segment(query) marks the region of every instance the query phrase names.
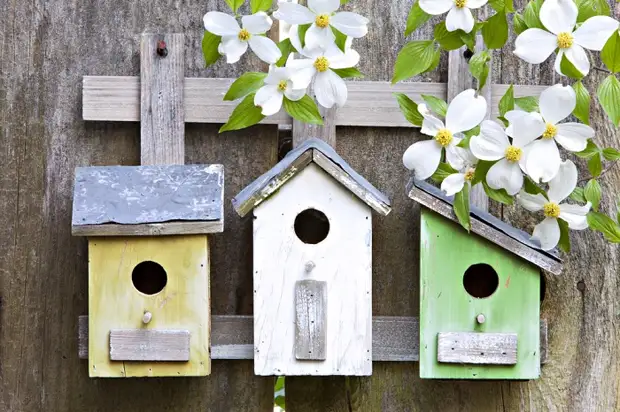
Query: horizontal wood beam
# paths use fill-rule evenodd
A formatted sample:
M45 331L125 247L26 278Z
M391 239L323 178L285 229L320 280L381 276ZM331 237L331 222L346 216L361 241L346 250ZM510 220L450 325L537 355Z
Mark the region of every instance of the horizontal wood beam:
M373 316L373 361L380 362L419 362L419 321L417 317L399 317ZM254 358L253 330L253 316L216 315L212 317L211 330L211 359L238 360L250 360ZM78 353L80 359L88 359L88 316L80 316L78 331ZM547 363L548 355L547 321L541 318L540 328L541 364Z
M388 82L347 81L349 95L346 105L337 111L335 122L337 126L404 127L413 127L405 120L392 93L399 92L405 93L414 100L421 101L421 94L436 96L445 100L447 96L447 85L443 83L401 83L394 85ZM140 121L140 77L122 76L84 76L83 81L83 119L94 121ZM223 97L234 79L208 78L185 78L184 87L185 123L225 123L238 102L223 101ZM497 117L497 104L507 89L508 85L493 85L491 93L492 97L492 118ZM515 96L537 96L548 86L515 86ZM292 119L283 111L263 120L262 124L292 125Z

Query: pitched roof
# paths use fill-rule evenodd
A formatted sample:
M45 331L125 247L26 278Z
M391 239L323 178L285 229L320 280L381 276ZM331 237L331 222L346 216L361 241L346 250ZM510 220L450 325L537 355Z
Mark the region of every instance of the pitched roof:
M232 201L234 209L240 216L244 216L274 193L289 180L304 169L309 163L314 163L352 192L360 199L381 214L386 216L391 210L390 200L382 193L349 166L336 152L330 145L316 138L311 138L289 152L280 162L241 191Z
M484 238L549 272L558 275L562 272L562 261L557 250L546 251L542 250L539 243L531 238L528 233L515 228L492 215L477 208L471 206L471 231ZM453 198L447 196L439 189L425 182L412 179L408 186L409 197L419 203L449 219L459 222L452 208Z

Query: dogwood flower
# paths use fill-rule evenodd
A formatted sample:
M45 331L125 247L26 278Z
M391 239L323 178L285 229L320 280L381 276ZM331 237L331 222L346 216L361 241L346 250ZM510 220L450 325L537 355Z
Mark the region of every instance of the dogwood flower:
M241 28L233 16L220 12L207 12L203 18L205 29L209 32L222 37L218 50L221 54L226 55L227 61L230 64L238 62L242 55L247 51L248 45L257 56L266 63L273 64L277 62L281 57L281 52L277 45L263 34L271 28L273 21L265 12L261 12L241 18L242 24Z
M561 164L559 173L549 183L548 199L541 194L532 195L523 191L517 196L518 202L526 209L533 212L544 211L545 219L535 227L532 238L539 241L543 250L551 250L558 244L561 234L558 218L568 223L569 229L582 230L588 228L587 215L591 207L589 202L584 206L562 203L576 188L578 176L577 168L569 159Z
M472 154L470 150L457 147L455 146L456 156L452 158L452 162L451 166L456 169L459 173L454 173L446 177L441 184L441 188L449 197L461 191L467 182L470 185L475 175L475 168L479 160Z
M414 143L403 153L403 165L414 172L415 179L424 180L433 175L439 166L444 148L446 153L446 158L450 164L455 164L459 161L457 157L457 145L462 140L460 134L479 125L486 115L487 103L483 96L475 96L474 89L468 89L456 96L450 104L447 111L445 124L431 113L425 105L419 105L418 109L424 118L421 129L421 133L432 137L433 139Z
M558 73L563 75L560 67L563 55L584 75L588 75L590 68L590 61L584 48L589 50L600 51L614 32L618 29L619 23L611 17L605 16L594 16L585 21L580 27L575 30L578 13L578 8L573 0L545 0L540 9L540 19L546 30L535 28L527 29L516 38L514 54L531 64L538 64L547 60L554 50L559 49L555 62L555 68Z
M286 66L294 71L290 78L294 89L304 89L310 85L314 78L314 92L317 100L320 105L326 108L330 108L334 106L342 107L346 102L348 95L346 84L342 78L331 69L341 69L354 67L359 62L360 56L356 51L349 49L344 53L334 44L330 44L326 50L305 48L299 52L307 58L303 59L298 59L290 61Z
M340 12L336 13L340 5L340 0L308 0L308 7L296 3L278 2L279 9L273 14L275 18L286 22L293 25L297 25L312 24L305 34L305 42L309 49L313 49L318 47L326 48L331 44L335 42L335 35L331 27L336 29L344 34L353 38L360 38L365 36L368 31L367 26L370 20L358 14L350 12Z
M268 116L272 115L280 111L283 103L284 97L292 101L297 101L304 97L306 93L306 88L300 89L294 89L291 79L291 69L287 67L277 67L272 65L267 76L264 81L265 85L258 90L254 99L254 104L262 108L262 114Z
M440 15L448 12L445 24L447 30L451 32L460 29L467 33L471 32L474 26L475 21L470 9L478 9L486 4L489 0L419 0L419 4L421 9L428 14L433 15Z

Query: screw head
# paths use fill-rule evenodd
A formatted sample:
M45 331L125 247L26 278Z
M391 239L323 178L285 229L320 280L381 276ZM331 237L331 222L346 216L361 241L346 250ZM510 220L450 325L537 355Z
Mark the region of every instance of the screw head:
M485 315L483 314L478 314L476 318L477 323L481 324L485 323L486 319Z

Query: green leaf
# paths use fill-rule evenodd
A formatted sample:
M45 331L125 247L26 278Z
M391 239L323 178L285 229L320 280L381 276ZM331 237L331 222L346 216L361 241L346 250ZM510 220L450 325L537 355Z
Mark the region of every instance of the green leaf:
M437 183L442 183L445 178L453 174L458 173L458 171L451 167L448 163L442 163L444 162L440 163L438 168L435 173L431 176L431 179Z
M423 71L423 73L428 72L434 71L438 66L440 61L442 48L437 48L434 53L433 55L433 59L431 64L428 68Z
M602 169L602 165L601 156L598 154L589 159L588 162L588 168L593 177L598 177L601 175Z
M491 58L487 51L481 51L474 54L471 58L469 62L469 69L472 75L477 79L478 83L477 89L480 90L485 86L488 77L489 71L489 62Z
M548 199L547 193L532 180L529 176L525 176L524 181L524 188L525 192L534 195L538 194L542 194L544 197Z
M232 101L238 99L256 91L264 85L264 80L267 76L267 73L255 72L245 73L232 83L223 99L226 101Z
M483 27L484 23L476 23L473 29L470 33L466 33L460 29L455 32L459 33L461 39L470 51L475 51L475 47L476 37L477 31Z
M521 109L527 112L537 112L539 109L539 103L537 98L533 96L527 96L514 99L515 105Z
M287 409L286 408L285 401L285 396L284 396L281 395L274 398L274 404L279 407L283 410Z
M442 48L446 50L454 50L458 49L464 45L461 35L460 30L450 32L447 30L445 22L443 21L435 25L434 30L434 36L435 40L439 43Z
M596 144L590 139L589 139L587 143L587 147L582 151L580 152L576 152L575 155L581 158L588 159L589 159L596 155L600 153L600 150Z
M508 39L509 32L507 18L505 12L499 12L488 19L487 19L486 23L482 28L482 33L485 45L490 49L499 49L503 47Z
M570 78L579 80L583 78L584 74L579 71L573 64L573 63L569 61L564 53L561 60L560 69L562 73Z
M468 149L469 147L469 143L472 137L480 134L480 125L477 126L463 133L464 137L457 145L457 147L462 147L460 148Z
M355 78L363 78L364 74L360 72L357 68L348 68L344 69L330 69L344 79Z
M620 159L620 151L614 148L608 147L609 148L605 148L602 152L604 158L609 161L616 161Z
M246 0L225 0L226 2L234 13L238 12L237 11L245 1Z
M469 196L470 186L467 184L465 184L462 190L455 194L453 208L456 215L458 219L460 224L469 232L471 227L470 218L470 194Z
M415 1L409 13L405 32L405 36L408 36L414 31L429 20L432 16L423 11L419 5L419 1Z
M603 62L612 73L616 73L620 72L620 33L616 30L609 39L606 43L602 50L600 55Z
M541 22L539 17L541 5L542 5L542 0L535 0L529 2L525 9L524 14L524 20L528 28L536 28L545 29Z
M515 101L514 96L514 86L511 84L507 91L501 99L499 103L499 112L502 117L509 111L514 110Z
M283 67L286 63L291 53L293 53L296 51L291 42L289 38L288 38L281 41L277 44L282 54L282 57L276 62L276 66L281 67Z
M560 231L560 238L558 244L559 248L566 253L570 253L571 247L569 229L568 223L561 219L556 219L559 225Z
M433 40L427 40L425 41L413 41L406 44L398 55L395 65L394 74L392 80L392 84L393 84L417 75L425 71L433 63L435 55L435 48Z
M597 180L591 179L586 185L584 189L584 195L587 201L591 203L593 210L597 211L602 197L602 190L600 185Z
M428 95L420 95L425 102L430 110L439 115L445 117L447 113L448 106L446 102L434 96Z
M234 109L227 123L220 128L219 133L246 128L256 124L263 120L265 117L262 113L261 107L255 106L254 102L255 92L246 96L244 100Z
M576 187L574 191L571 193L570 198L575 201L581 203L586 203L587 201L584 194L584 189L579 187Z
M591 100L590 95L588 91L583 85L581 81L579 81L573 84L573 88L576 94L576 106L573 115L585 124L589 125L590 109L590 104Z
M305 47L305 39L306 33L311 26L311 24L306 24L302 25L299 25L298 28L298 34L300 41L300 42L302 48Z
M423 121L423 116L419 112L417 108L418 104L411 100L409 97L402 93L394 93L393 95L395 96L398 102L400 109L407 121L416 126L421 126Z
M587 216L588 226L593 230L600 231L605 237L609 241L613 243L620 243L620 228L617 223L612 220L611 218L604 214L596 212L590 212Z
M346 46L347 36L332 26L331 27L333 34L334 32L335 38L335 43L342 52L345 52Z
M618 126L620 123L620 83L614 75L610 75L599 86L597 93L599 101L601 105L614 125Z
M286 111L289 115L295 119L305 123L323 125L323 120L318 107L314 100L307 95L298 101L292 101L285 97L283 104Z
M503 204L510 205L514 204L514 198L510 195L503 189L496 190L489 187L485 180L482 182L484 190L488 197L494 200Z
M268 11L271 7L273 4L273 0L250 0L251 10L252 14L254 14L261 11Z
M489 4L498 12L514 12L514 8L513 1L511 0L489 0Z
M471 182L473 186L481 182L484 182L489 169L497 162L495 161L479 161L477 165L476 165L474 177Z
M609 5L606 0L577 0L578 10L579 10L577 22L581 23L594 16L600 15L604 15L609 16L611 12Z
M343 5L347 4L350 0L340 0L340 4Z
M518 13L515 13L513 17L513 26L516 34L518 35L522 33L524 31L528 29L528 27L522 15Z
M274 386L274 392L277 392L285 388L285 377L283 376L278 376L276 380L276 382Z
M205 30L202 42L202 49L204 58L207 66L214 64L221 56L218 50L219 45L221 42L221 37L213 34Z

